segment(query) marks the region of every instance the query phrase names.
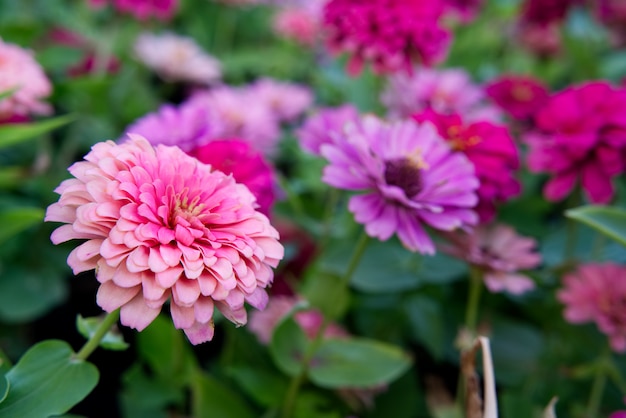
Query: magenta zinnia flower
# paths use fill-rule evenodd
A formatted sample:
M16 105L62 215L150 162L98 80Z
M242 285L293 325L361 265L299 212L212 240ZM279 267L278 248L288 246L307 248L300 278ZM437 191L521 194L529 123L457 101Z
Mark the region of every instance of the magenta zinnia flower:
M365 61L371 62L375 72L394 72L400 70L410 72L413 59L418 58L424 65L430 65L440 61L446 56L451 34L440 26L439 20L444 10L444 3L440 0L425 1L421 0L330 0L326 5L324 11L324 23L328 31L328 45L331 50L337 52L347 52L352 56L348 65L348 73L355 74L359 73Z
M13 90L11 96L0 100L0 120L28 116L32 114L49 114L52 108L42 100L51 94L52 87L42 68L33 57L32 52L10 43L4 43L0 37L0 94Z
M558 299L565 304L564 316L567 321L574 324L590 322L595 322L601 332L608 336L613 350L621 353L626 352L626 311L624 307L626 303L626 267L610 263L603 264L589 264L580 266L577 270L565 276L563 280L564 287L557 294Z
M89 0L90 5L95 8L103 7L107 3L112 3L117 10L121 12L131 14L137 19L142 21L154 18L161 20L170 20L178 6L178 0Z
M193 150L190 154L203 163L211 165L212 169L221 171L226 174L232 174L237 182L245 185L253 194L259 207L258 210L264 214L269 215L271 207L276 197L277 184L272 167L265 160L262 155L247 142L234 139L229 140L216 140Z
M430 121L437 127L440 134L454 150L464 153L474 165L476 174L481 183L478 192L479 202L476 209L483 223L492 220L496 213L496 204L502 203L519 194L521 190L521 186L514 176L515 171L519 168L519 162L518 151L514 141L506 127L483 121L466 124L458 114L442 115L429 110L412 116L417 122Z
M283 247L278 241L278 234L264 215L254 209L255 199L246 187L235 182L233 178L197 161L176 147L158 146L154 148L141 136L131 136L131 140L118 145L111 141L96 144L82 162L75 163L69 170L75 178L63 181L56 191L62 197L47 209L46 220L67 223L53 232L51 239L56 244L73 239L88 240L71 252L67 260L75 274L93 269L100 284L96 302L108 313L120 308L121 323L141 331L151 323L168 299L175 328L183 329L193 344L209 341L213 336L212 314L215 305L231 322L245 325L247 318L244 301L261 310L267 302L266 287L272 282L273 270L283 256Z
M388 124L372 116L367 116L360 123L348 125L334 143L322 145L321 153L330 163L324 170L323 181L332 186L342 189L367 192L350 198L349 207L357 222L365 224L366 233L381 240L387 240L395 233L408 249L432 255L435 251L433 243L424 229L424 225L447 231L476 224L478 219L473 209L477 202L476 190L480 184L474 174L473 164L462 154L453 152L437 133L435 127L429 123L418 125L410 121Z
M579 178L588 198L594 203L609 203L614 194L612 178L623 173L626 164L624 151L626 147L626 89L613 87L605 82L590 82L582 85L570 87L552 97L535 117L538 132L527 135L527 141L530 146L528 161L529 168L536 172L546 172L553 175L543 191L546 198L553 201L562 200L571 192Z
M513 118L519 120L524 120L533 116L548 101L549 93L546 87L538 80L531 76L517 75L507 75L491 81L485 89L490 98L508 114Z
M535 287L534 281L525 275L518 273L519 270L532 269L538 266L541 262L541 256L535 251L536 243L535 239L518 236L512 227L500 224L481 225L469 233L449 233L445 235L448 241L447 245L442 246L443 251L469 263L483 272L486 287L493 292L501 292L505 291L514 294L521 294Z
M323 144L333 142L332 137L343 131L343 129L347 123L356 122L359 118L358 110L350 104L346 104L336 108L322 108L316 113L308 117L302 127L296 133L302 148L309 153L316 155L320 155L320 148Z

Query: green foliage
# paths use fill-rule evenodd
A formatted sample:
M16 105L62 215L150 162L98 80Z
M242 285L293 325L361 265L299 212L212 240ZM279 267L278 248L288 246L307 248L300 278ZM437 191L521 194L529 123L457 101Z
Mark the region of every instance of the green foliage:
M0 405L0 414L3 418L46 417L64 413L90 393L97 383L99 374L95 366L87 362L75 359L71 348L66 342L55 340L48 340L35 345L25 353L17 364L6 374L10 387L8 395Z
M0 125L0 150L7 147L13 146L38 137L42 135L67 124L73 120L74 116L60 116L62 117L53 118L38 122L34 122L26 124L22 123L18 124L8 124Z
M213 416L227 418L252 418L256 417L254 411L247 406L245 400L237 393L205 373L196 373L193 379L192 385L193 397L194 400L192 408L194 417L206 417Z
M566 211L566 216L577 221L585 224L595 229L609 237L619 242L623 245L626 245L626 210L619 208L607 206L586 206Z
M77 315L76 324L78 331L88 340L93 337L101 323L102 323L103 317L96 317L84 318L80 315ZM99 345L103 348L108 350L121 351L125 350L130 346L124 340L122 336L110 329L101 340Z
M23 207L0 210L0 224L2 227L0 230L0 244L8 240L18 233L28 228L41 222L44 217L44 212L41 208Z
M275 363L280 370L290 376L296 376L303 372L303 359L306 358L309 347L309 343L306 336L300 327L290 315L284 318L276 327L272 336L270 347L270 352Z

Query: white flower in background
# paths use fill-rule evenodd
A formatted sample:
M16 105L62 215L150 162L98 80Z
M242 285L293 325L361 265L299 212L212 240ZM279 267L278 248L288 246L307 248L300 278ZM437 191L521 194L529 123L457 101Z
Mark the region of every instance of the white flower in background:
M210 84L219 80L221 76L221 66L219 61L205 52L192 38L177 35L172 33L157 34L143 33L137 39L134 46L135 56L144 64L164 79L170 81L185 81L200 84Z

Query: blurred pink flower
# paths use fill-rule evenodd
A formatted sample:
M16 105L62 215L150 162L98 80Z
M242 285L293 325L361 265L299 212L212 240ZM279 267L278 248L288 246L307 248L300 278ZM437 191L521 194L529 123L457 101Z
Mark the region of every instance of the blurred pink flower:
M100 285L96 302L108 313L121 307L121 323L141 331L153 321L166 301L170 299L170 310L175 327L183 329L191 342L197 344L211 340L214 332L212 318L214 306L227 318L237 324L246 324L247 318L244 302L262 310L267 302L266 287L272 283L273 270L283 256L283 247L278 241L278 234L264 215L254 209L255 199L246 187L235 182L233 178L202 164L176 147L158 146L154 148L142 136L131 136L131 140L118 145L111 141L96 144L82 162L75 163L69 170L75 178L65 180L55 191L61 195L59 201L48 208L45 220L66 223L53 232L51 238L55 245L72 239L88 240L70 252L68 263L75 274L95 268Z
M473 83L468 73L462 69L451 69L437 70L420 67L415 69L411 75L399 73L391 76L381 96L381 101L388 109L390 116L397 118L405 118L429 108L441 114L458 113L468 122L477 120L494 121L500 120L500 112L494 107L486 104L486 95L481 87Z
M41 67L33 57L33 53L14 44L6 43L0 38L0 94L13 90L11 96L0 100L0 120L16 117L28 116L32 114L48 114L52 111L50 105L41 101L51 94L52 86Z
M528 157L529 168L535 172L545 172L553 175L544 188L544 194L548 200L557 201L562 200L570 194L579 178L589 200L594 203L609 203L614 195L612 179L623 173L626 165L626 89L613 87L606 82L598 81L570 87L554 95L535 116L537 132L526 135L526 140L531 148Z
M372 0L368 1L354 0L329 0L324 9L324 24L328 32L328 48L334 52L347 52L350 56L348 72L353 75L358 74L365 62L370 62L374 71L378 73L405 71L410 73L413 59L417 59L427 66L441 61L446 56L451 36L438 22L444 10L443 0Z
M293 309L300 299L294 296L275 296L270 298L266 308L261 311L254 311L251 315L250 322L248 328L258 339L262 344L269 344L271 340L274 330L283 318ZM314 309L300 310L294 315L294 319L304 332L309 339L314 339L318 332L324 320L322 313ZM337 338L348 337L349 335L343 328L336 324L330 324L324 331L324 338Z
M562 44L561 29L559 24L555 23L544 25L529 23L520 23L517 28L515 38L529 51L541 57L549 57L557 55L562 50Z
M322 181L340 189L366 192L350 198L348 208L355 216L356 221L364 225L368 235L384 241L396 234L407 249L427 254L434 254L435 248L423 225L428 225L436 229L448 231L476 224L479 219L473 209L477 202L476 190L479 186L472 163L462 154L453 152L430 123L419 125L411 121L387 124L373 116L366 116L357 124L348 124L333 143L321 145L321 154L330 162L324 169Z
M211 165L213 170L218 170L228 175L232 174L237 182L245 185L255 196L259 211L266 215L270 213L271 207L276 198L277 182L274 172L271 166L258 151L254 150L249 142L233 139L212 141L191 151L190 155L196 157L200 162Z
M482 6L483 0L445 0L448 9L454 13L459 15L464 22L468 22L474 19L474 18L479 11Z
M613 412L609 417L610 418L626 418L626 411L615 411L617 412Z
M205 85L217 82L221 77L221 65L219 61L202 50L200 46L191 38L169 33L157 34L143 33L135 40L134 51L137 59L164 79L170 81L182 81Z
M288 39L292 39L304 45L313 46L320 35L322 28L322 15L323 1L317 0L309 0L293 5L288 5L278 9L273 19L273 28L276 33L281 36Z
M80 51L82 56L79 61L67 68L68 75L75 77L82 76L100 68L110 74L116 73L120 67L120 62L116 57L112 56L103 57L96 54L96 47L87 39L80 34L63 27L53 27L47 35L47 38L57 45L62 45Z
M576 3L581 1L577 0L526 0L522 6L521 17L522 21L539 25L548 25L554 22L561 22L566 16L571 7Z
M491 81L487 86L485 90L488 96L502 109L513 118L519 120L524 120L532 117L548 101L549 95L549 91L541 81L531 76L525 75L505 75Z
M279 119L266 101L260 100L254 95L249 87L239 87L221 86L210 90L199 91L188 100L192 105L207 109L221 123L222 131L216 134L216 138L238 138L248 141L258 150L267 156L273 156L277 151L277 146L280 139L280 132Z
M320 109L314 114L308 117L302 126L296 133L302 148L309 153L316 155L320 155L320 147L324 144L333 142L332 136L341 133L348 122L357 122L359 118L358 110L352 104L346 104L339 107L333 108L324 108Z
M151 144L156 145L160 144L178 147L187 152L206 144L221 134L224 129L218 118L211 114L210 110L193 102L187 102L177 106L166 104L160 107L156 112L145 115L126 128L125 132L138 134L147 138Z
M492 221L496 213L496 204L503 203L520 193L521 186L514 176L515 172L519 167L519 159L517 147L507 128L502 125L497 125L490 122L477 122L465 124L458 114L442 115L430 110L413 115L413 119L419 122L428 121L436 125L440 135L448 142L452 149L464 153L474 165L476 175L481 183L478 192L479 202L476 208L482 222Z
M563 288L557 293L557 297L565 306L564 316L567 321L574 324L590 322L595 322L601 332L607 335L613 350L621 353L626 352L626 311L624 307L626 303L626 267L610 263L602 264L588 264L579 266L577 270L563 277Z
M270 110L279 121L289 121L294 119L303 113L308 108L313 104L313 94L310 89L304 86L292 83L282 82L268 78L263 78L256 81L248 87L248 96L261 103Z
M541 255L535 251L536 243L534 239L520 236L509 226L501 224L492 224L490 225L482 225L470 232L449 233L445 234L447 242L441 246L442 251L465 261L483 271L485 284L488 289L493 292L508 292L512 294L521 294L535 287L534 281L525 275L518 273L519 270L532 269L538 266L541 262Z
M178 6L178 0L89 0L89 4L94 8L100 8L111 3L118 11L131 14L137 19L142 21L154 18L161 20L168 20L172 18Z

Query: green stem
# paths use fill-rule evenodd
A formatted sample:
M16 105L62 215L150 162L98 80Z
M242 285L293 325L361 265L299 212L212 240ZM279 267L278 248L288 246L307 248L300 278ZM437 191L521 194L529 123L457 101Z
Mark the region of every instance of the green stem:
M468 302L466 307L465 324L466 329L474 335L476 334L476 330L478 318L479 305L483 284L483 271L474 266L471 266L470 271L470 278Z
M610 349L607 349L598 362L587 406L586 418L598 418L605 387L606 385L608 375L607 374L608 364L611 362L610 357Z
M325 316L323 322L310 345L302 360L302 369L300 373L292 379L287 391L281 413L281 418L291 418L297 397L301 387L305 380L310 364L323 340L324 333L331 322L330 316ZM341 286L348 288L350 280L355 272L369 242L369 237L364 231L356 245L346 271L340 280Z
M107 333L111 328L119 319L120 313L119 309L118 309L108 314L100 324L96 331L89 339L86 343L76 355L75 358L81 360L86 360L92 352L96 350L100 343L102 339Z

